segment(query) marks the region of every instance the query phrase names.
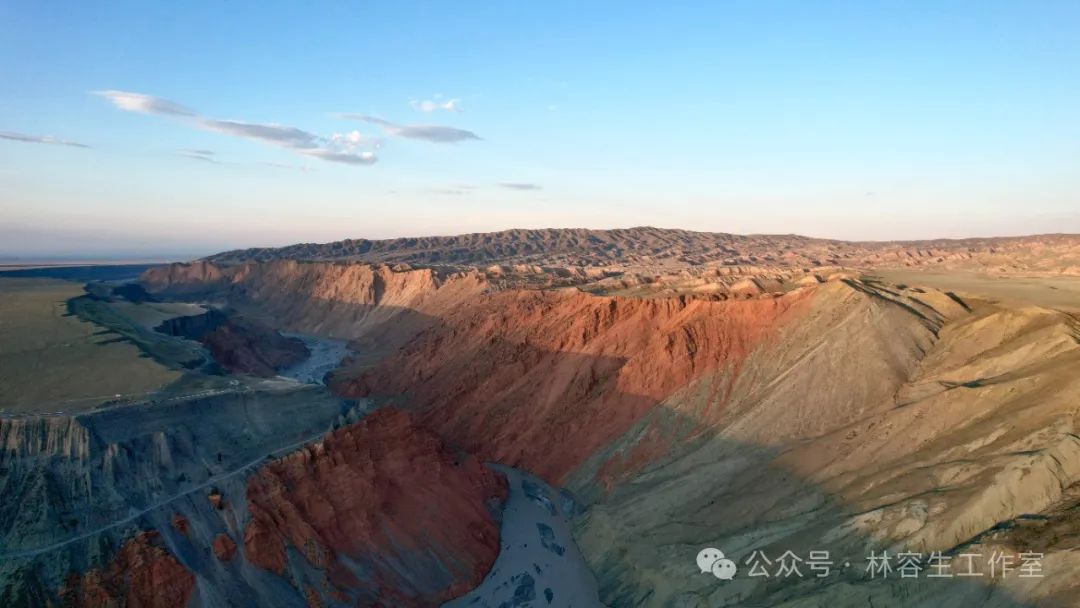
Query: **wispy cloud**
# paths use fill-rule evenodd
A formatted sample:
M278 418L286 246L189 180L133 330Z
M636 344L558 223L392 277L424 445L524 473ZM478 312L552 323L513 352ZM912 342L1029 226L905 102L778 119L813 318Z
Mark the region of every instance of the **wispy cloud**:
M531 183L509 182L502 182L497 185L503 188L521 191L533 191L542 190L542 186Z
M320 138L315 134L291 127L274 124L267 124L251 123L229 120L221 120L205 118L200 118L197 122L203 129L288 148L299 149L305 149L316 148L319 144Z
M471 131L451 127L435 125L401 125L379 118L367 115L346 113L339 116L346 119L358 120L379 126L387 133L393 136L411 139L423 140L434 143L457 143L465 141L483 139Z
M194 149L189 149L187 150L181 150L178 154L185 157L214 164L223 164L215 158L215 152L210 150Z
M455 184L455 185L431 188L430 192L441 195L461 196L462 195L471 194L476 188L475 186L464 184Z
M413 108L422 112L429 113L441 110L446 111L457 112L461 112L460 99L456 98L443 101L437 95L435 100L420 100L414 99L409 102Z
M296 153L327 161L355 165L372 165L378 160L374 152L360 149L371 144L356 132L356 136L336 134L328 138L290 126L217 119L199 115L185 107L172 101L144 94L121 91L101 91L96 94L108 99L118 108L126 111L146 113L179 118L191 126L202 130L215 132L288 149ZM197 155L210 162L215 162L207 155Z
M313 168L301 165L294 165L285 163L271 162L260 162L259 165L277 169L292 170L306 172L314 171Z
M51 136L39 136L13 132L6 132L0 131L0 139L25 143L31 143L56 145L80 148L91 148L88 145L76 142L59 139Z
M117 107L123 110L151 114L170 116L196 116L193 111L172 101L144 94L114 90L102 90L94 93L107 99Z

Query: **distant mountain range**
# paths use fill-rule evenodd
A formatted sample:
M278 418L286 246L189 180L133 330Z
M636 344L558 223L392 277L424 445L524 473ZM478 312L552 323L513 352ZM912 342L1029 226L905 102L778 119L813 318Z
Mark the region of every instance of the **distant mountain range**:
M860 267L933 267L994 272L1043 272L1057 274L1080 274L1080 235L1053 234L1032 236L908 241L840 241L793 235L742 235L647 227L606 230L576 229L516 229L487 233L378 240L352 239L322 244L305 243L276 248L255 248L222 252L204 259L221 265L278 260L325 261L355 261L420 265L471 266L528 264L545 266L628 267L663 267L712 264L793 267L841 266Z

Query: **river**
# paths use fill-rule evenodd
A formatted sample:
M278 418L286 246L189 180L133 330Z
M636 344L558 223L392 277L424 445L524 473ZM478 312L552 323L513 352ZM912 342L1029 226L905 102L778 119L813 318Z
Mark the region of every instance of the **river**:
M501 465L489 465L506 476L509 487L500 533L501 550L489 574L481 584L468 594L444 604L443 608L489 608L566 607L583 608L600 607L597 583L572 538L570 524L579 507L571 495L553 488L531 474Z
M301 383L314 384L324 384L324 379L327 374L337 368L350 351L346 340L323 338L307 334L280 331L283 336L300 339L310 351L310 356L304 361L279 372L280 376L296 380Z

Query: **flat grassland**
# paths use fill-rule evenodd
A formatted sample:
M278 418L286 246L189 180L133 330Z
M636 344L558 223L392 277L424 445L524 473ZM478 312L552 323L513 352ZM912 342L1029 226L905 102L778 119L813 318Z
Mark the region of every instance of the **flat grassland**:
M88 408L119 395L131 398L153 391L177 379L180 374L143 355L135 345L118 339L116 334L68 314L66 300L83 294L82 283L49 279L0 278L0 411L7 413L69 412Z
M178 317L196 315L205 313L206 309L196 304L184 303L158 302L135 303L119 300L108 305L112 310L135 325L144 329L152 330L166 320Z

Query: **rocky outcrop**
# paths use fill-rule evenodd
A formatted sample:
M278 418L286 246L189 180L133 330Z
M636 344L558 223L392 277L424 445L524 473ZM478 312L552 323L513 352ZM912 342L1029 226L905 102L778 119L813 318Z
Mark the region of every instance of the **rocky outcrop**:
M215 555L219 560L227 562L232 560L236 553L237 545L226 533L221 533L214 538L212 545L212 549Z
M463 593L481 582L499 552L499 532L495 514L506 493L505 480L475 459L454 453L436 435L414 424L406 413L393 409L382 409L353 425L334 431L321 442L262 467L248 482L247 499L251 519L243 533L247 561L292 580L296 588L320 589L361 606L433 606Z
M265 377L274 375L277 371L303 361L311 354L301 340L283 336L276 330L216 309L212 309L203 314L178 317L167 320L156 327L156 331L201 342L220 366L231 372L248 374Z
M59 593L63 606L94 608L103 606L161 608L186 608L195 586L195 576L185 568L160 545L158 533L152 531L141 533L125 542L109 564L80 574L72 574Z
M173 514L170 519L170 523L175 530L181 534L186 536L189 532L189 522L186 518L179 514Z
M311 354L303 342L297 339L283 336L276 331L257 327L247 324L230 323L215 329L204 336L202 341L217 363L231 372L237 372L266 377L275 375L279 371L303 361Z
M0 427L8 430L7 438L22 437L23 454L14 456L8 449L0 459L0 590L17 569L29 568L53 594L71 568L81 570L102 547L120 546L130 516L143 513L164 537L209 547L211 540L203 515L184 505L189 499L216 518L225 516L210 508L206 497L212 487L221 487L231 502L243 501L243 489L215 483L203 488L213 477L229 473L280 448L321 434L335 422L353 410L318 387L299 386L264 394L217 394L180 400L151 402L101 410L76 417L0 418ZM37 441L45 428L51 439ZM142 515L136 523L145 527Z
M155 331L172 336L182 337L192 340L201 341L206 335L229 321L229 317L224 311L217 309L210 309L201 314L187 315L166 319L154 328Z
M67 416L44 416L38 417L0 418L0 464L11 468L34 458L56 458L78 460L87 458L90 448L90 436L86 429L76 418Z
M91 492L86 470L92 461L94 442L91 431L75 417L61 416L0 418L0 545L0 552L24 542L62 533L74 523L70 508L69 495L84 496Z

